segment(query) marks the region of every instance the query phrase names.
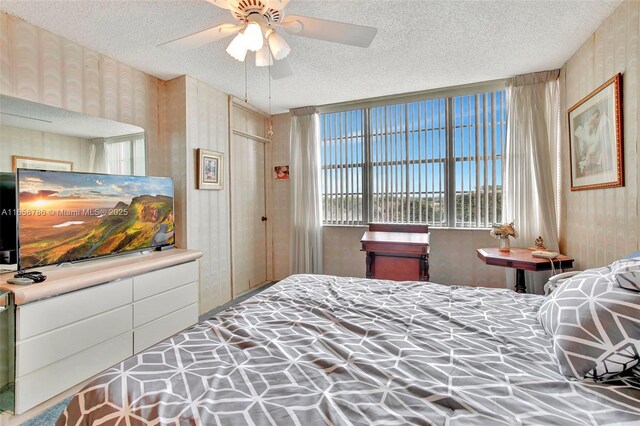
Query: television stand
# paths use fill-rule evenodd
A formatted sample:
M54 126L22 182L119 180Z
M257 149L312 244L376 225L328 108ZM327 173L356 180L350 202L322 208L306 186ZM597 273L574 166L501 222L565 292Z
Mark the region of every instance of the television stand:
M0 365L7 373L0 382L0 387L15 382L15 406L11 411L18 415L64 392L105 369L196 323L198 319L198 259L202 256L202 252L182 249L144 254L137 252L125 255L39 268L48 277L47 281L26 286L8 284L6 280L13 277L13 273L0 275L0 290L10 293L10 325L2 324L16 334L8 339L13 348L7 352L16 357L5 365Z

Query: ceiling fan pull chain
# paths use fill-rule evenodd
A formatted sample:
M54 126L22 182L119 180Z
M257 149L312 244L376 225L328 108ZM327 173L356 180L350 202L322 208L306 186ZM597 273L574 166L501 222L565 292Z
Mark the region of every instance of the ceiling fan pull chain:
M245 60L244 65L244 69L245 85L244 102L247 103L248 103L248 86L247 67L247 63Z
M269 128L267 134L267 138L271 139L274 133L273 130L272 122L271 103L272 99L271 90L271 59L269 60L268 69L268 106L269 124ZM271 54L269 51L269 55L271 56Z

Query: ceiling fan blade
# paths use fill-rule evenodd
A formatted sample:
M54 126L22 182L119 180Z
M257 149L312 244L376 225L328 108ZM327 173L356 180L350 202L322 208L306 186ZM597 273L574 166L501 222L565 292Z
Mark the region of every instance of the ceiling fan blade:
M263 0L266 1L266 6L269 8L276 10L281 10L285 7L286 7L289 2L289 0Z
M214 4L214 5L224 9L230 9L233 7L232 6L228 0L206 0L210 3Z
M226 24L222 24L169 42L160 44L159 47L164 47L177 50L182 50L193 49L209 43L217 41L235 34L240 31L243 27L242 25Z
M377 33L377 28L327 20L302 16L290 15L285 18L282 23L274 24L284 29L289 33L301 36L333 42L351 45L365 48L370 46Z
M287 58L282 59L274 62L270 68L270 72L272 79L276 80L288 77L293 75L292 68L291 70L290 64Z

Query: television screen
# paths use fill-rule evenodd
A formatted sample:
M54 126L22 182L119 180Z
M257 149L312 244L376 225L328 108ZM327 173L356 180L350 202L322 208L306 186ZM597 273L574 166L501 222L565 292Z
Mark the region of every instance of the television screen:
M15 184L16 175L12 173L0 173L0 263L14 263L16 244L16 193Z
M18 203L18 264L21 269L134 251L174 244L173 182L171 178L111 175L69 172L28 170L18 169L17 177Z

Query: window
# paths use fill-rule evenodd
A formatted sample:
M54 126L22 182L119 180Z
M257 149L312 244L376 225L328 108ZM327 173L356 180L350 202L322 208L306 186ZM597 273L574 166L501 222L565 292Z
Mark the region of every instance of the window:
M321 114L322 191L324 223L328 225L362 225L371 222L404 223L428 223L433 226L480 228L501 220L502 185L502 163L506 134L506 116L505 93L501 90L432 99L408 101Z
M104 139L106 166L107 173L125 175L135 175L142 176L146 175L146 151L144 133L135 134Z

